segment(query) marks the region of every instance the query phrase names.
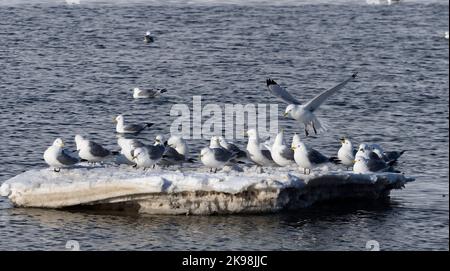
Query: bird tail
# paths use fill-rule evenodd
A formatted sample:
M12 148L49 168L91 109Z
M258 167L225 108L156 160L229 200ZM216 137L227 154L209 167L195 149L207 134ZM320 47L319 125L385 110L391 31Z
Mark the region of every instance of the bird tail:
M154 125L154 123L146 123L145 126L146 128L150 127Z
M316 129L317 133L326 132L328 129L329 131L329 124L324 121L319 120L315 115L312 120L312 124L315 129Z
M329 159L329 163L330 162L334 164L341 164L341 160L336 157L330 157Z
M120 154L120 151L111 151L111 154L115 156Z
M195 163L197 160L193 158L190 158L186 160L188 161L186 162L191 163Z

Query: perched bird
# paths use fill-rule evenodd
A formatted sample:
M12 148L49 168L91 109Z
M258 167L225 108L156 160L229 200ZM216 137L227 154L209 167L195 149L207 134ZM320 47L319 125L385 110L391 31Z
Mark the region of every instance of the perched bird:
M348 139L344 137L340 139L342 145L340 149L338 150L338 154L337 158L340 160L341 164L342 164L348 168L353 166L355 158L355 156L357 152L353 147L352 142Z
M145 147L145 144L138 140L134 139L129 139L121 137L119 137L118 140L118 144L121 148L120 153L122 156L126 158L128 164L135 164L135 162L132 155L132 151L137 148L140 147Z
M146 43L150 43L154 42L154 37L152 36L150 31L147 31L144 37L144 42Z
M133 124L125 125L124 122L124 118L121 114L114 119L114 122L116 122L116 132L120 134L138 134L142 131L148 127L152 127L153 123L139 124Z
M398 172L393 169L391 164L385 162L381 159L374 153L372 151L372 153L369 158L362 156L356 158L355 161L353 168L353 172L356 173L363 173L384 172Z
M291 148L296 146L301 142L300 137L297 133L295 133L292 139L291 146Z
M226 165L232 162L232 161L237 155L233 153L220 146L219 138L214 136L211 138L210 147L202 148L200 155L200 159L206 167L210 168L210 172L212 172L212 169L215 169L214 173L216 173L217 169L221 169Z
M371 150L370 146L364 143L361 143L358 148L358 150L355 155L355 160L360 157L364 157L363 158L369 159L369 155L371 151Z
M76 147L80 158L85 160L91 163L94 163L104 161L112 157L116 153L108 150L99 144L93 141L86 139L80 135L76 135L75 138Z
M191 158L188 158L188 147L185 141L182 137L176 136L171 136L165 144L165 151L162 158L161 163L163 165L169 165L182 164L186 162L191 163L195 162L195 159Z
M270 151L271 150L263 149L261 145L260 140L258 133L255 129L251 129L247 131L248 141L246 149L248 154L249 159L259 166L276 166L275 162L273 160Z
M301 141L298 145L293 148L294 152L294 157L295 161L299 167L303 168L305 175L308 168L308 173L309 175L312 169L322 164L329 163L333 163L338 164L339 160L335 157L327 157L316 150L308 147L303 143Z
M358 73L354 73L350 78L344 81L338 85L332 88L321 93L308 102L303 105L284 89L273 80L268 78L266 81L267 87L271 93L280 98L286 103L288 104L284 114L285 117L289 116L294 119L304 124L305 133L307 137L309 134L308 128L311 127L316 135L319 131L325 129L321 123L314 113L326 99L336 92L341 89L349 82L356 78L357 74Z
M371 144L370 147L374 153L375 153L382 159L386 162L389 162L394 160L398 160L400 157L405 151L406 150L398 151L390 151L388 152L384 151L382 147L378 144Z
M286 166L292 165L295 161L294 160L294 151L290 148L285 145L284 138L284 133L282 129L277 135L273 144L270 151L271 151L271 156L276 164L283 167Z
M43 157L47 164L54 169L55 172L59 172L61 168L68 167L77 164L79 161L79 159L71 156L69 151L63 148L65 144L61 138L57 138L50 147L45 150Z
M133 88L133 98L137 99L146 98L153 98L160 95L161 94L167 92L167 90L165 89L161 89L157 88L155 89L151 89L143 90L137 87L135 88Z
M220 146L231 152L236 155L235 159L241 161L245 161L247 158L247 153L234 144L226 141L225 138L221 137L218 137Z
M136 163L136 167L146 169L150 167L154 168L157 163L161 160L165 150L162 140L162 136L158 135L155 140L154 145L141 146L131 151L132 159Z

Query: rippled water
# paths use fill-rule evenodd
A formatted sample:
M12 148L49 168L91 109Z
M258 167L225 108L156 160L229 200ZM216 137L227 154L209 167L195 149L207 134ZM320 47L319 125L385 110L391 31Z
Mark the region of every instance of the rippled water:
M234 5L219 3L166 4L155 0L148 4L111 4L91 3L69 6L56 2L30 5L0 1L0 131L1 182L28 169L43 167L42 152L56 137L61 136L71 145L74 133L84 133L114 149L115 139L112 117L122 112L136 121L154 121L154 129L141 135L149 139L157 133L169 133L169 110L173 103L192 103L192 95L203 95L203 103L266 103L274 98L265 90L265 78L272 76L303 100L313 97L318 91L330 87L355 70L360 71L360 78L324 104L318 114L330 123L331 129L319 138L307 139L308 143L330 154L337 152L339 136L348 135L356 142L378 142L388 149L408 149L401 160L400 169L418 179L403 190L393 192L390 203L325 206L297 212L272 215L195 217L175 216L136 217L33 209L14 209L4 197L0 199L0 249L63 249L67 239L79 240L82 249L163 249L213 249L364 250L366 241L373 239L380 242L381 250L448 250L449 204L448 196L449 134L449 43L442 36L448 29L448 2L410 3L388 6L350 2L337 5L322 3L293 5L288 3ZM156 100L138 101L132 99L130 89L135 86L168 88L168 94ZM289 136L300 128L294 121L279 118L280 127L285 127ZM158 39L151 45L142 43L142 34L150 28ZM193 151L197 152L206 141L191 141Z

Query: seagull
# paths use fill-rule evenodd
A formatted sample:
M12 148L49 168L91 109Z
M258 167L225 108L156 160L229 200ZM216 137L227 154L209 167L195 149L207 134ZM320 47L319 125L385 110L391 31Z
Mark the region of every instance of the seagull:
M143 130L148 127L152 127L153 123L139 124L135 124L125 125L124 122L124 118L121 114L114 119L114 122L118 123L116 125L116 132L120 134L133 134L137 135L138 134Z
M297 133L295 133L292 140L291 147L291 148L296 146L301 142L300 137Z
M387 163L380 159L376 154L372 152L369 158L363 157L363 156L355 158L355 162L353 168L353 172L358 173L363 173L384 172L394 172L398 173L398 171L395 171L392 167L392 163Z
M337 158L341 161L342 164L348 168L353 166L354 164L355 156L357 152L353 147L353 146L350 140L344 137L340 139L342 145L340 149L338 150L338 154Z
M57 138L53 143L44 153L43 157L45 161L49 166L53 168L55 172L59 172L61 168L71 166L77 164L80 160L70 155L68 150L64 149L64 143L61 138Z
M327 157L316 150L308 147L303 143L301 141L298 145L292 148L294 151L294 158L297 165L304 169L304 174L306 174L306 169L308 169L308 176L310 173L312 168L314 168L322 164L331 162L337 164L341 162L335 157Z
M165 150L162 140L162 136L158 135L155 140L154 145L141 146L131 151L132 158L135 163L137 168L143 168L144 170L150 167L154 168L157 163L161 160Z
M120 154L122 154L126 159L129 164L135 164L135 161L133 160L132 151L137 148L140 147L145 147L145 143L144 145L141 141L134 139L127 139L119 136L118 141L118 145L119 145L121 149Z
M226 165L230 163L237 156L233 153L220 146L219 138L214 135L211 139L210 146L202 149L200 155L200 159L206 167L210 168L210 172L212 172L212 169L215 169L214 173L216 173L218 168L222 168Z
M104 148L104 147L97 143L84 138L84 137L80 135L76 135L75 138L76 147L80 158L86 160L91 163L94 163L103 161L112 157L112 155L117 154L110 151Z
M355 160L360 157L362 157L368 159L369 159L369 153L371 152L371 148L367 144L363 143L359 145L358 150L355 155Z
M400 157L406 150L398 151L391 151L387 152L383 150L383 149L380 145L376 144L371 144L370 147L374 153L375 153L382 159L386 162L389 162L394 160L398 160Z
M271 150L263 149L262 148L257 130L256 132L256 129L251 129L247 131L248 141L246 149L249 157L251 161L260 166L276 166L275 162L273 160L270 151Z
M306 137L309 135L308 127L312 127L316 135L319 130L323 130L324 128L319 120L314 113L326 99L336 92L341 89L349 82L356 78L357 74L358 73L354 73L351 77L334 87L321 93L303 105L283 88L270 78L266 80L268 90L277 97L281 98L284 102L288 104L285 111L284 115L285 117L289 116L294 119L304 124Z
M147 31L144 37L144 42L149 43L150 43L154 42L154 38L155 37L151 36L151 32L149 31Z
M444 34L444 38L448 40L449 40L449 31L446 31Z
M189 158L187 156L189 152L188 149L187 145L185 141L182 137L176 136L171 136L167 142L165 144L165 151L162 157L162 161L160 162L164 165L167 165L182 164L186 162L192 163L195 162L195 159Z
M225 149L231 152L236 155L235 159L240 161L248 159L247 158L247 153L234 144L226 141L225 138L221 137L218 137L220 146Z
M284 138L283 139L284 133L282 129L277 135L273 144L270 151L271 151L271 156L277 165L282 166L282 167L290 165L294 163L294 154L293 150L285 145Z
M153 89L143 90L137 87L135 88L133 88L133 98L137 99L144 98L153 98L160 95L161 94L167 92L167 90L165 89L158 89L160 88Z

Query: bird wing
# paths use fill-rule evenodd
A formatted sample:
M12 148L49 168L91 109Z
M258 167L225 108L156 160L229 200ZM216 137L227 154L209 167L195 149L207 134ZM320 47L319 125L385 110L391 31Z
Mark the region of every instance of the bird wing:
M89 141L89 148L92 155L96 157L105 157L111 154L111 152L99 144L92 141Z
M292 149L285 147L280 151L280 156L281 156L285 159L290 160L294 160L294 151Z
M124 126L124 129L125 131L137 133L141 131L145 128L144 126L136 124L132 124Z
M328 90L324 91L315 97L304 105L305 110L311 111L312 112L316 110L323 102L333 94L344 87L344 86L355 78L356 78L357 74L358 73L354 73L351 77L347 79L343 82L332 88Z
M179 153L178 152L177 150L171 147L166 147L165 151L163 155L163 159L166 159L172 162L180 162L185 160L185 156Z
M273 159L271 155L271 152L268 150L263 150L265 149L261 150L261 152L265 158L271 161L273 161Z
M74 164L78 163L79 160L76 158L70 155L68 150L64 149L62 151L56 158L58 161L59 162L64 165L74 165Z
M315 164L319 164L324 163L329 161L329 158L328 158L322 154L318 151L314 149L310 149L307 156L310 162Z
M293 96L280 86L273 80L269 78L269 79L266 80L267 87L269 91L277 97L283 100L285 103L290 104L298 104L296 105L302 104L297 100L293 97Z
M223 162L227 162L233 158L233 153L223 148L213 148L214 158L218 161Z

